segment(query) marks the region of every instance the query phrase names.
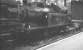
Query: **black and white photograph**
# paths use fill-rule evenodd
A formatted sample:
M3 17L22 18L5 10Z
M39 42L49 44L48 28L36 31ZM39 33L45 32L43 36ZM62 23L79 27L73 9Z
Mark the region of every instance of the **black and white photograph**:
M83 27L82 29L83 21L83 0L0 0L0 50L83 50Z

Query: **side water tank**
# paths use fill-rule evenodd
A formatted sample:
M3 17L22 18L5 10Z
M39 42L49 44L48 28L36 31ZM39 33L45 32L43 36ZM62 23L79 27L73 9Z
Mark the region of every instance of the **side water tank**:
M7 2L5 1L1 1L0 4L0 18L3 17L7 17L8 15L8 9Z

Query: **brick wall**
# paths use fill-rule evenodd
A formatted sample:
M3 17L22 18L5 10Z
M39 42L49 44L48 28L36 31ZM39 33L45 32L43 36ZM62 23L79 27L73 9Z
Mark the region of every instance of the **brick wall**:
M72 4L72 19L82 19L83 21L83 2L79 3L81 2L77 2L77 3Z

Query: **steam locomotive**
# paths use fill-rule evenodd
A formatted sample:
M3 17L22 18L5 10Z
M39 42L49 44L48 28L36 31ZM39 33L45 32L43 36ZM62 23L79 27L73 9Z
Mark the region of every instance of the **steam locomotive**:
M71 26L72 22L71 21L71 17L68 13L67 15L67 10L63 10L56 5L53 4L49 5L46 4L42 2L31 2L27 3L26 0L22 3L24 4L21 4L18 0L18 2L14 0L10 0L12 1L9 0L9 2L8 1L4 1L0 3L1 4L0 7L0 14L1 12L0 17L0 34L1 32L0 36L4 38L1 39L4 39L10 42L11 41L17 42L17 44L20 42L25 43L24 41L28 39L29 43L30 42L34 41L33 42L38 40L38 41L42 39L44 39L48 37L49 37L49 38L54 36L62 31L64 32L64 31L68 30L67 27L67 26ZM14 1L13 3L11 2ZM5 37L6 36L8 37Z

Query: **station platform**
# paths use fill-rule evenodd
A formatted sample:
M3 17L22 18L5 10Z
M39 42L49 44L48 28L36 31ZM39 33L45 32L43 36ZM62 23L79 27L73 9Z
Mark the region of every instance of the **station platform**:
M67 38L61 40L50 44L40 48L36 49L37 50L83 50L83 32L81 32L77 34Z

